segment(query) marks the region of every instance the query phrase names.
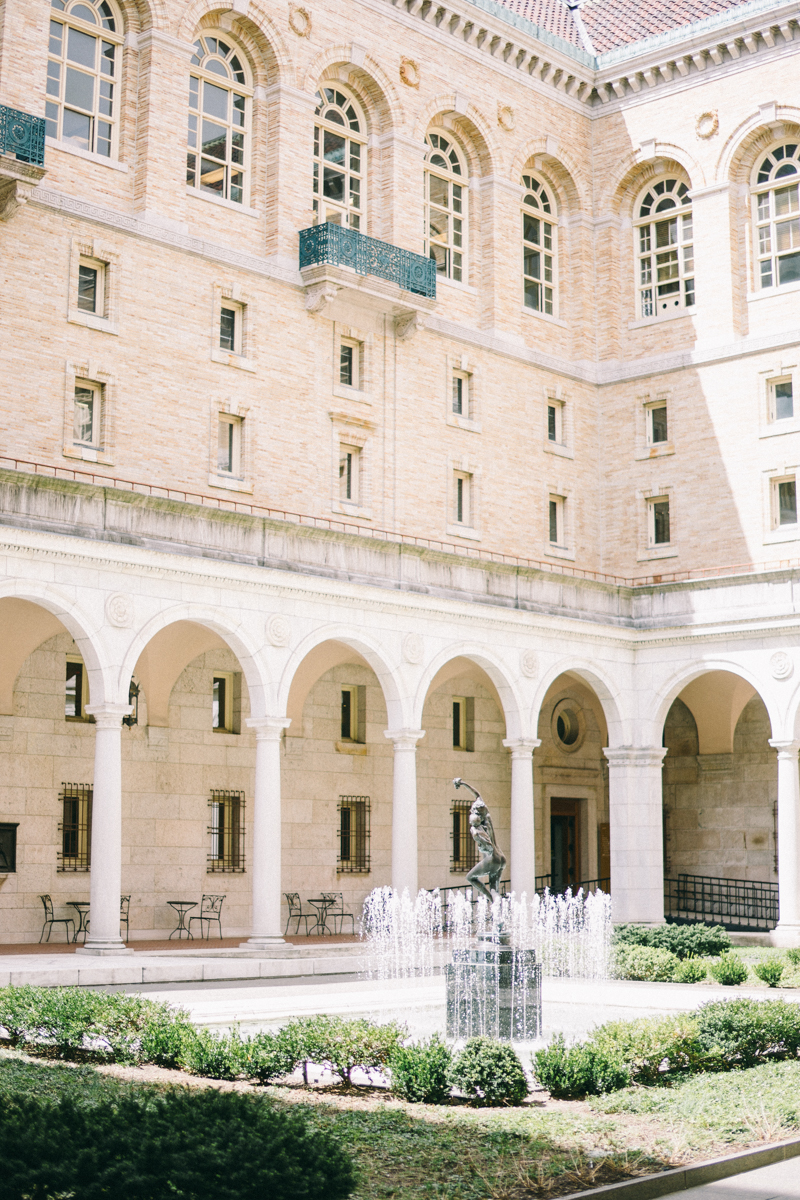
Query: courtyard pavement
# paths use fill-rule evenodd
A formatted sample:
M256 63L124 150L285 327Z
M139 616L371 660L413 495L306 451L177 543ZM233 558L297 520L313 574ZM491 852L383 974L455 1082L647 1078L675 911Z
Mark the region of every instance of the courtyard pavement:
M785 1197L789 1200L800 1200L800 1161L795 1157L680 1192L681 1200L780 1200Z

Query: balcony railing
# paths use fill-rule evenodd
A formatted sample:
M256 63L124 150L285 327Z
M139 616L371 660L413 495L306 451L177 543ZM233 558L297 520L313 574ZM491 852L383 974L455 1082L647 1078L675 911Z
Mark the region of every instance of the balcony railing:
M392 282L404 290L425 297L436 298L436 266L433 260L360 233L350 228L330 223L324 223L300 231L300 269L322 264L351 268L360 276L370 275Z
M45 120L0 104L0 153L14 154L18 160L38 166L44 166L45 134Z
M698 922L721 925L731 931L758 930L770 930L777 924L779 915L778 884L727 878L709 877L684 874L672 879L664 879L666 920L676 923Z

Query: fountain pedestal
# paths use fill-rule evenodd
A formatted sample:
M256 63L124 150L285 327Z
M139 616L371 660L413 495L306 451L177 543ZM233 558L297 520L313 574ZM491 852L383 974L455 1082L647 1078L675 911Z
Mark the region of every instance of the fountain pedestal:
M485 943L453 952L453 960L445 969L447 992L447 1036L458 1039L479 1036L487 1036L502 1040L530 1040L539 1036L541 1029L541 966L537 963L535 951L514 949L495 943Z

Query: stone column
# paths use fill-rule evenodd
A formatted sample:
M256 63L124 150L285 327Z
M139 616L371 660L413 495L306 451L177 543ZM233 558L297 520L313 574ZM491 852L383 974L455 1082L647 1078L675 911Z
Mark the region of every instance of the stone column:
M393 888L400 892L407 888L412 899L416 896L418 888L418 847L417 824L416 769L416 744L424 735L424 731L404 729L396 731L387 730L384 735L393 742L394 750L391 880Z
M508 739L502 744L511 751L511 825L510 844L511 866L511 887L518 897L524 893L531 899L535 891L535 835L532 754L541 743L539 739Z
M276 945L284 942L281 925L281 856L282 838L280 757L282 733L291 723L291 718L273 717L248 718L245 724L256 731L256 758L253 802L251 854L252 904L251 935L244 947Z
M731 261L732 250L730 185L726 182L692 190L692 203L696 293L696 308L687 310L693 314L698 343L714 345L727 344L742 334L738 327L734 289L734 272L728 271L720 272L718 264ZM703 292L713 279L713 297Z
M90 846L90 926L84 946L77 949L77 953L100 955L133 953L126 949L120 933L121 871L121 720L132 710L128 704L87 705L86 712L95 718L95 751Z
M778 837L779 922L772 936L773 943L782 946L800 946L800 775L798 769L798 759L799 741L770 739L770 745L777 750L778 766Z
M609 765L610 842L611 860L611 891L615 923L632 922L651 925L664 923L663 882L662 765L666 747L638 747L604 748Z

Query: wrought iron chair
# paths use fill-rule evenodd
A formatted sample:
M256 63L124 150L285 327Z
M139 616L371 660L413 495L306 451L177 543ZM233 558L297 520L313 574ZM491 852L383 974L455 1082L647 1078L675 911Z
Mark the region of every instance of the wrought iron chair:
M208 941L211 923L217 923L219 931L219 937L222 938L221 921L221 912L222 904L226 895L203 895L201 899L201 913L190 918L188 924L191 933L191 923L196 920L201 922L201 937Z
M334 933L341 933L343 924L345 921L349 920L351 924L351 933L354 933L354 915L345 909L343 903L343 893L339 892L321 892L322 897L328 899L333 899L335 903L331 908L327 910L326 918L332 918L334 925Z
M120 913L120 933L123 924L126 932L124 940L127 942L129 938L129 912L131 896L121 896Z
M54 913L52 900L49 894L39 896L44 906L45 918L40 936L40 943L43 941L45 929L47 929L47 941L49 942L53 925L58 924L64 924L67 942L75 941L75 921L71 918L54 918ZM72 927L72 933L71 937L67 927Z
M292 920L296 920L296 934L299 934L299 926L301 919L305 924L305 932L308 936L308 924L309 918L316 923L319 915L315 912L310 912L303 910L299 893L284 893L289 909L289 914L284 932L285 936L288 932L289 926Z

